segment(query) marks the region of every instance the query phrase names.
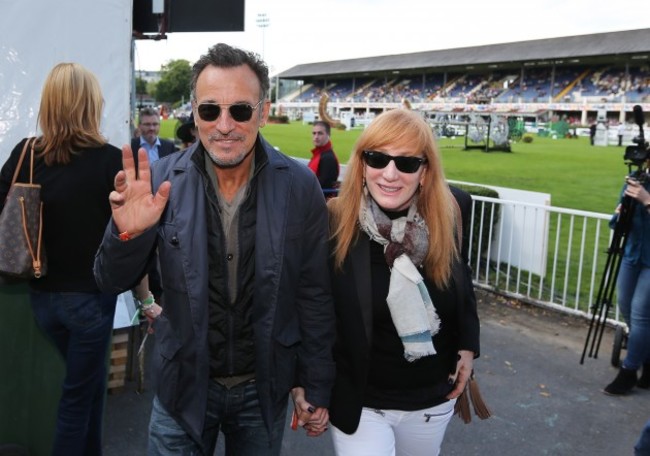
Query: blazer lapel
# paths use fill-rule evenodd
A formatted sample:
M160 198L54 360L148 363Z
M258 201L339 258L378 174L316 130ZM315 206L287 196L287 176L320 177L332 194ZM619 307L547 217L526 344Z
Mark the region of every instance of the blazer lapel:
M351 252L350 256L352 269L356 284L357 295L363 320L368 346L370 347L372 343L372 321L373 317L372 312L372 298L370 268L370 248L369 239L364 234L360 234L358 239Z

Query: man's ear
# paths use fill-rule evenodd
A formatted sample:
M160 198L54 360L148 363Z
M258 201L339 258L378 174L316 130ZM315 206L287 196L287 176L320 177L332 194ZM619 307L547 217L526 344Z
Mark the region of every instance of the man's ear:
M267 99L262 103L262 107L260 115L260 126L263 127L267 122L271 107L271 101Z

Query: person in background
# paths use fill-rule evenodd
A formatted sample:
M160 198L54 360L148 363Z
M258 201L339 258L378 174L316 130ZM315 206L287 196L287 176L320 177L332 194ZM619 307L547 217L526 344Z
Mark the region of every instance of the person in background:
M134 158L136 162L136 170L137 168L137 152L140 148L144 148L147 153L149 163L153 163L160 158L164 157L178 150L173 142L159 137L160 127L160 114L155 108L146 107L139 110L138 123L139 137L132 138L131 143L131 148L134 153Z
M38 119L42 134L35 139L34 183L40 184L43 204L43 240L48 262L47 275L29 281L31 304L37 324L60 352L65 362L65 376L58 408L52 455L70 456L83 455L101 455L102 418L107 378L107 357L117 297L115 293L104 293L99 290L93 275L94 257L111 214L108 197L113 187L114 176L121 168L120 150L110 145L100 132L100 123L104 104L102 92L97 78L81 65L74 63L60 63L51 70L43 87ZM12 151L0 174L0 212L4 204L18 159L26 139L23 139ZM19 182L29 180L29 167L26 160L19 175Z
M139 111L138 124L139 136L131 139L131 146L136 169L138 169L138 157L137 153L140 148L145 149L150 164L178 150L175 144L171 141L165 139L159 138L160 124L160 115L156 109L148 107L144 107ZM152 260L144 283L139 284L135 289L136 296L140 302L149 299L149 293L153 296L154 300L159 304L162 300L163 290L157 260Z
M590 145L592 145L592 147L595 143L595 139L597 128L597 124L595 120L590 126L589 128L590 134Z
M617 287L618 307L629 329L626 355L615 379L605 387L604 392L610 395L625 395L636 386L645 389L650 388L650 182L646 173L642 182L634 178L628 178L623 189L621 203L626 196L633 199L631 223L628 233L617 279ZM621 207L620 203L611 224L615 227ZM641 378L637 378L637 371L643 367ZM650 160L646 165L646 170L650 165Z
M625 131L625 126L624 122L620 122L617 128L618 141L618 145L619 147L623 146L623 138Z
M315 176L305 167L275 150L258 132L267 120L270 109L268 67L257 55L221 43L214 46L194 64L191 84L192 106L199 139L186 151L166 157L149 166L146 154L140 149L137 174L129 146L123 148L124 170L117 175L110 199L113 215L95 261L95 275L101 288L114 293L130 287L133 275L144 272L154 250L158 249L165 296L162 306L149 313L156 334L153 359L156 390L149 430L149 455L213 454L220 430L224 435L227 455L279 455L290 391L298 386L294 399L299 424L308 426L309 435L319 434L327 423L334 368L331 351L334 340L334 314L327 263L327 212L323 194Z
M331 270L338 336L334 348L336 375L329 411L333 430L332 437L337 456L408 454L414 456L437 455L456 402L472 373L473 359L479 355L479 323L467 256L471 196L458 189L451 190L445 181L439 153L429 126L419 115L409 110L397 109L380 114L364 131L354 147L338 197L329 201L332 251Z
M332 148L330 137L330 124L324 121L320 120L314 122L312 130L312 141L315 147L312 151L312 157L307 165L316 175L323 190L331 190L338 187L339 163L335 153Z
M191 113L187 120L183 121L176 131L177 138L181 141L182 145L182 150L189 148L193 144L196 139L197 134L194 119L193 113Z

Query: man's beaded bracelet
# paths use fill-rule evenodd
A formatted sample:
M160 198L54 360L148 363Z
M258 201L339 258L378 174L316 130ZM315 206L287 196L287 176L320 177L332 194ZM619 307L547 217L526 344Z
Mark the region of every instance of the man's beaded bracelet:
M140 307L141 311L143 314L152 309L155 304L155 300L153 294L150 292L148 292L148 297L140 301Z

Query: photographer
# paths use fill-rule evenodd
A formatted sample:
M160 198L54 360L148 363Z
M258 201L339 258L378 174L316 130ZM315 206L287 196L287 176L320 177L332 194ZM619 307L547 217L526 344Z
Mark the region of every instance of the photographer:
M627 197L631 198L630 226L617 281L618 307L629 328L627 354L614 381L605 387L604 392L610 395L622 395L627 393L635 386L646 389L650 387L650 178L648 171L650 160L646 160L644 172L639 172L636 178L628 177L622 193L621 201L612 220L612 226L616 224L623 206L623 200ZM643 366L642 376L637 380L637 371Z

